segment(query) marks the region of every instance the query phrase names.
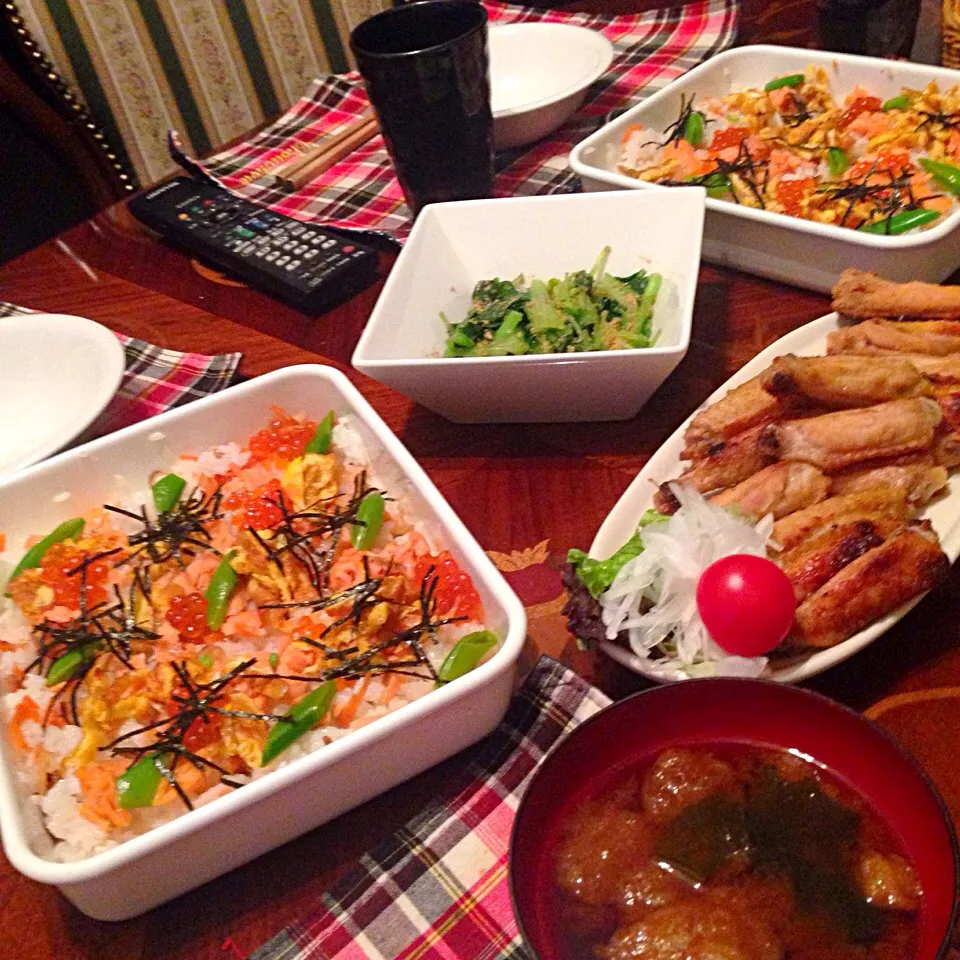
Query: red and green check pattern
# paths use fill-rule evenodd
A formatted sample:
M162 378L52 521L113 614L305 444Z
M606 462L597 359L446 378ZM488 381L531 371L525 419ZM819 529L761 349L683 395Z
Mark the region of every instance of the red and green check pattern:
M146 341L117 334L124 347L126 358L125 373L119 389L104 411L75 443L82 442L149 418L159 413L222 390L231 384L242 357L242 353L229 353L211 356L195 353L185 353L161 348ZM37 311L0 301L0 317Z
M315 912L284 930L250 956L249 960L499 960L529 957L518 935L507 883L507 854L512 823L521 795L536 767L556 741L609 702L605 696L555 660L543 656L515 696L504 720L496 732L474 749L473 760L460 785L452 786L447 798L434 803L384 843L364 856L356 868L321 898Z
M608 72L592 86L584 105L568 125L532 147L503 152L497 158L496 196L503 197L577 192L580 188L579 180L569 167L568 157L572 147L612 118L731 44L736 34L738 0L706 0L635 15L611 16L536 10L491 0L483 0L493 24L539 20L568 23L596 29L613 42L616 56ZM410 230L411 220L380 135L375 137L294 194L253 182L279 156L288 156L292 144L311 143L356 118L369 105L358 74L324 77L314 82L307 94L274 124L249 141L201 163L183 156L172 139L173 156L190 172L208 176L230 190L289 216L343 228L378 232L401 242Z

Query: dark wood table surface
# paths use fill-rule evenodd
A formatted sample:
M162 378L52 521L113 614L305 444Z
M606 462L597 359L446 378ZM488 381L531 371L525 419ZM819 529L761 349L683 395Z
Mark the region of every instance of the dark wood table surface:
M77 314L172 349L206 352L243 351L242 375L250 377L296 363L327 363L344 370L427 471L524 600L530 619L522 671L542 652L556 656L616 698L644 687L646 682L601 656L579 652L564 627L559 569L569 547L589 545L598 526L644 462L706 396L760 350L785 333L830 311L827 297L704 264L701 270L691 348L681 365L634 420L620 423L569 425L453 425L350 368L349 358L393 258L384 254L379 282L323 317L311 318L202 267L137 226L123 206L116 206L0 269L0 299L47 311ZM321 893L370 847L418 811L464 761L457 757L292 843L139 918L112 924L86 919L53 889L21 877L0 855L0 957L27 960L226 958L248 953L289 922L307 912ZM915 752L935 780L960 823L960 770L953 760L960 727L960 575L956 570L948 583L929 596L896 627L859 655L810 682L809 686L876 717Z

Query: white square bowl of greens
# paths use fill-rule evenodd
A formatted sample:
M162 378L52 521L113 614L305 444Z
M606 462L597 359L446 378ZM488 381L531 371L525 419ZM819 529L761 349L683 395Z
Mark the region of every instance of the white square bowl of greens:
M354 368L398 390L454 422L559 422L621 420L633 417L680 362L688 349L700 257L705 191L694 188L468 201L430 205L421 213L362 334L352 359Z

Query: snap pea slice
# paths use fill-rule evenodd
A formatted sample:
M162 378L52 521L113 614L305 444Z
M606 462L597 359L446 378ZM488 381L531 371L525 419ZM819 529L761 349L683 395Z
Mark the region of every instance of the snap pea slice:
M804 74L800 73L780 77L769 81L764 87L764 90L768 92L785 87L793 87L800 86L804 81Z
M329 709L336 691L335 681L328 680L309 693L291 707L289 713L276 721L268 733L261 759L261 766L267 765L296 740L319 722Z
M849 158L845 151L838 147L830 147L827 152L826 159L828 169L831 175L835 177L839 176L849 168L850 164Z
M915 209L896 213L889 217L863 225L858 228L861 232L886 235L894 235L903 233L915 228L932 222L938 219L941 215L940 211L924 209Z
M86 521L82 518L73 518L60 524L49 534L38 542L27 551L15 567L9 578L8 583L10 583L28 569L39 567L43 558L52 545L67 539L76 539L83 531ZM7 592L6 596L11 595Z
M313 436L305 445L304 452L307 453L324 454L328 452L332 441L332 435L335 417L334 411L330 410L327 414L319 423Z
M172 509L178 501L186 485L185 479L173 473L169 473L158 480L152 485L152 494L157 511L163 513Z
M934 177L938 184L954 193L960 193L960 167L940 161L935 161L924 158L919 161L921 166Z
M116 785L118 806L124 809L151 806L154 800L169 759L169 754L150 753L142 757L116 778Z
M205 595L207 602L206 620L209 627L214 630L219 629L225 621L229 604L230 598L237 585L238 577L231 564L232 560L236 554L236 550L231 550L223 556L208 585Z
M353 546L361 550L369 550L375 543L383 522L385 510L385 502L382 495L372 491L364 497L357 510L356 519L361 522L352 525L350 535Z
M91 661L101 647L101 643L94 641L69 650L54 660L49 669L45 679L48 686L53 686L70 679L78 672L83 665Z
M889 111L895 109L907 109L910 105L910 99L908 95L904 94L900 94L885 101L882 105L882 111Z
M704 118L703 114L697 111L693 111L688 116L685 123L684 134L684 138L693 146L698 146L702 142L704 133Z
M484 655L498 643L497 637L492 631L484 630L467 634L458 641L445 658L438 672L437 686L443 685L464 675L474 669Z

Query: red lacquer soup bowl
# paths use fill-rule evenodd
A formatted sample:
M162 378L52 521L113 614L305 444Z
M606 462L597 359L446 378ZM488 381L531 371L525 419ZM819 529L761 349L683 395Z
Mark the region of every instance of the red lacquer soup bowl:
M522 936L540 960L569 960L555 915L557 899L553 891L556 841L568 812L585 796L670 747L702 745L736 749L737 745L789 749L810 758L859 795L890 830L914 868L924 895L919 913L919 946L915 956L901 960L936 960L947 956L949 936L958 913L960 878L956 836L942 800L918 766L894 741L864 717L818 694L770 682L738 679L707 679L682 682L645 691L605 708L578 728L549 755L534 776L518 810L511 839L510 882L514 908Z

